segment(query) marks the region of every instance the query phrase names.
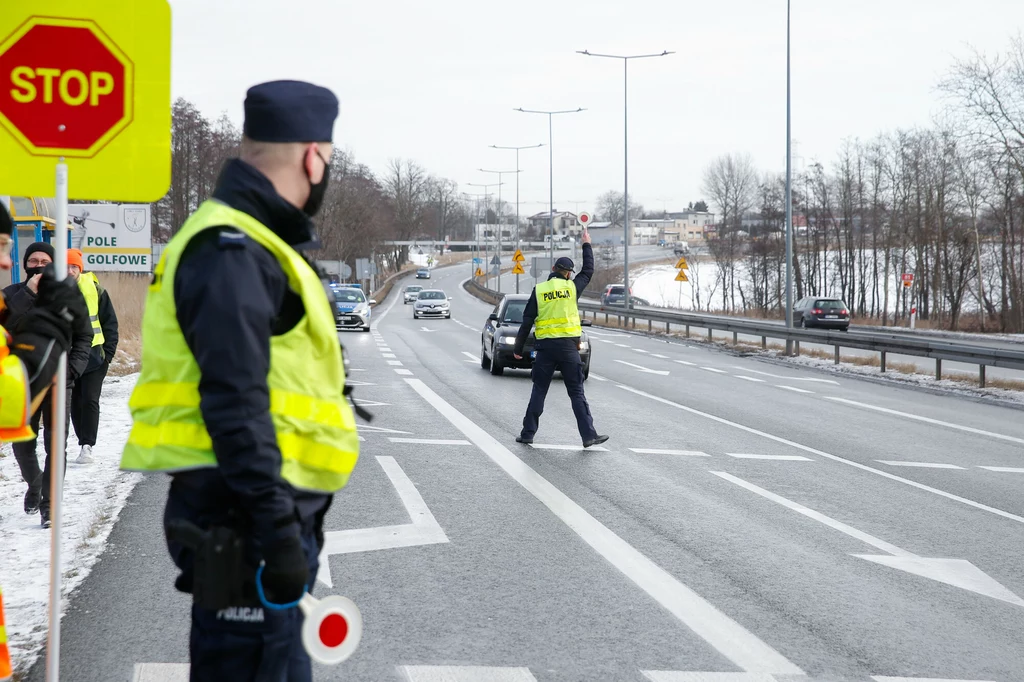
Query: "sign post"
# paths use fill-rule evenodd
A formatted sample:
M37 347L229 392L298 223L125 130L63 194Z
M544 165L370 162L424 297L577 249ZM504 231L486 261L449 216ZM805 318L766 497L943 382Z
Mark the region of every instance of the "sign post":
M914 292L911 290L911 314L909 320L909 327L914 330L916 323L916 308ZM914 273L902 273L901 280L905 289L912 289L914 282Z
M74 0L8 0L0 17L0 133L0 187L7 195L56 197L54 268L58 280L67 276L68 198L152 202L162 198L170 184L170 7L167 0ZM62 355L52 390L53 425L51 456L51 537L49 623L46 663L47 682L59 681L62 498L66 441L66 355Z
M682 309L681 299L682 287L682 283L689 281L686 272L688 269L688 264L685 257L680 257L675 266L678 270L678 272L675 281L679 282L679 289L677 305L678 308Z
M525 257L520 249L517 249L512 259L514 264L512 271L516 276L516 293L520 294L520 275L525 273L523 262L525 262Z

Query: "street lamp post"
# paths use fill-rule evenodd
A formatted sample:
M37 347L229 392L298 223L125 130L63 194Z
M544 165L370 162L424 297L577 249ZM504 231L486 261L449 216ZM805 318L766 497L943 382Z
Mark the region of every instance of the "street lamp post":
M790 0L787 0L787 41L786 64L787 88L786 103L787 107L786 138L786 312L786 328L793 328L792 299L793 284L792 277L793 248L792 239L793 226L792 219L792 193L791 170L792 152L791 129L791 85L790 62ZM793 343L791 339L786 339L786 356L792 355Z
M518 176L519 170L497 170L477 169L481 172L490 173L497 173L499 182L497 210L498 209L497 215L498 225L496 258L500 262L496 264L498 268L497 281L497 292L501 293L501 264L500 264L502 248L502 240L503 218L501 204L501 193L502 175L508 173L515 173L517 177L517 186L518 184Z
M485 275L485 287L489 282L489 264L487 261L487 256L488 244L485 237L484 244L484 259L483 268ZM482 184L478 183L467 183L468 186L479 187L484 188L484 193L485 197L491 195L487 190L488 188L498 186L500 191L501 181L497 183ZM485 202L484 218L486 221L486 197Z
M548 116L549 120L549 223L550 255L552 266L554 265L554 231L553 227L554 223L553 198L553 155L552 120L554 115L577 113L587 110L584 108L578 108L574 110L545 111L539 110L528 110L521 108L517 108L513 110L523 113L543 114Z
M622 60L624 68L624 197L624 285L625 305L627 312L630 308L629 263L628 259L630 238L628 197L628 60L666 56L674 53L670 51L654 54L628 55L616 55L593 53L585 50L576 52L587 56L618 59Z
M491 149L516 150L516 228L515 232L516 238L516 250L520 251L520 218L519 209L520 205L519 194L519 151L525 149L538 148L544 146L542 142L541 144L525 146L505 146L491 145ZM517 273L516 278L516 294L520 293L520 285L519 276Z
M484 197L486 202L486 197L491 195L488 193L468 193L462 192L463 197L474 197L476 204L476 219L479 220L480 210L480 198ZM474 258L470 260L472 265L474 260L480 254L480 244L479 231L474 223L474 228L476 247ZM475 271L471 266L471 279L475 277Z

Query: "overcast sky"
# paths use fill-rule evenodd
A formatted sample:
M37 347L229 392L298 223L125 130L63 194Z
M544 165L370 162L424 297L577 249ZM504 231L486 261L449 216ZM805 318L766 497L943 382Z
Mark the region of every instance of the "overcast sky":
M392 157L412 158L433 173L455 180L465 192L483 191L466 184L496 182L496 177L476 169L515 169L515 152L490 150L488 146L548 143L548 117L514 112L512 108L587 110L554 118L554 197L557 209L591 209L599 193L623 186L623 62L576 55L576 49L625 55L675 50L674 56L630 61L629 128L630 193L649 209L679 209L702 197L701 170L712 157L727 152L750 152L761 169L785 169L785 0L524 0L502 3L454 0L173 0L173 96L188 98L211 118L225 112L240 124L245 90L254 83L281 78L308 80L332 88L342 103L334 140L378 173ZM883 130L928 125L943 104L934 86L955 59L969 54L972 46L999 51L1024 24L1023 0L793 0L793 136L804 162L831 161L844 137L868 138ZM521 151L520 195L523 215L544 210L548 199L548 148ZM506 175L501 198L515 200L515 176Z

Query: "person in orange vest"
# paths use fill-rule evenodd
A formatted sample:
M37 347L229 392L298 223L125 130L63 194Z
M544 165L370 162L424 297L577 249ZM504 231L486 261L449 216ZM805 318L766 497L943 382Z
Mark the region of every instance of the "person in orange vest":
M56 280L53 267L49 265L39 278L36 305L7 327L9 313L5 298L0 294L0 442L18 442L36 439L28 421L42 402L57 370L60 356L70 349L74 325L88 319L88 310L74 280ZM13 221L5 205L0 204L0 270L12 269L11 253L13 246Z

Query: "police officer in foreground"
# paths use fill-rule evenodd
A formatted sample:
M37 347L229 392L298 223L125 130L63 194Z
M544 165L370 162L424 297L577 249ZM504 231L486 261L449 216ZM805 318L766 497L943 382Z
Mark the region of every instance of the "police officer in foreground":
M181 572L174 586L193 596L190 648L191 682L305 682L311 680L311 665L300 641L301 613L296 607L279 610L262 606L257 580L271 604L293 603L313 584L323 541L323 520L335 492L345 486L359 454L353 410L346 400L343 362L326 285L303 251L318 245L311 220L321 206L327 184L338 100L331 91L305 82L277 81L253 86L246 95L241 158L226 162L211 200L203 203L168 244L154 272L143 319L142 370L129 403L134 422L122 459L122 469L172 473L164 521L170 555Z
M582 330L577 304L578 299L594 274L594 259L589 232L584 230L581 238L583 263L580 273L572 280L574 264L570 258L561 257L556 260L548 280L535 286L524 310L523 321L517 335L514 350L514 358L522 359L523 349L532 327L536 326L534 347L536 352L532 370L533 388L520 436L516 438L518 443L531 444L538 428L549 386L556 368L561 373L585 448L606 442L610 436L597 434L584 392L583 366L579 352Z

